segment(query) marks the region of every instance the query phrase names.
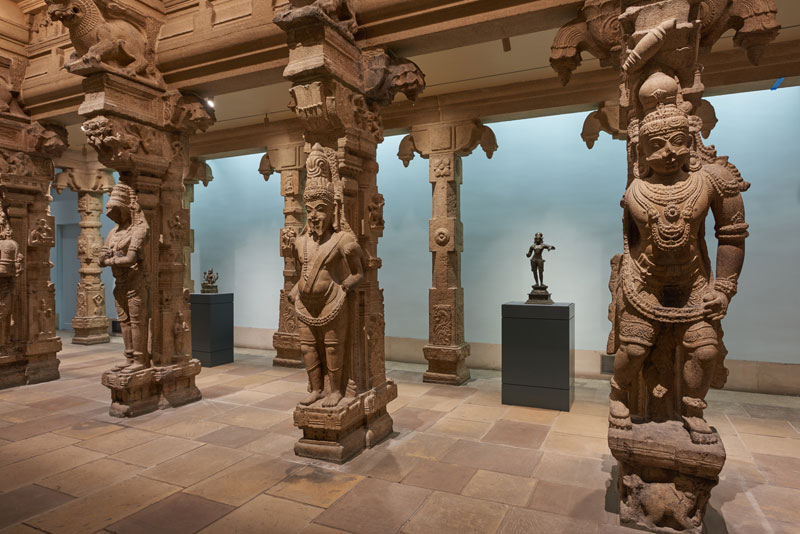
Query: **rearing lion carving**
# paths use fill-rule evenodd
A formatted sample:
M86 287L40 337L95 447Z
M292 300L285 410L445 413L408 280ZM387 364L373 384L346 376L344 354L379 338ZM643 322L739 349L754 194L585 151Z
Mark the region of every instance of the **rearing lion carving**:
M130 77L140 77L148 79L160 85L163 81L159 72L155 65L155 49L160 23L156 20L114 0L47 0L49 17L54 21L61 22L68 29L75 52L65 67L68 71L77 73L83 67L102 67Z

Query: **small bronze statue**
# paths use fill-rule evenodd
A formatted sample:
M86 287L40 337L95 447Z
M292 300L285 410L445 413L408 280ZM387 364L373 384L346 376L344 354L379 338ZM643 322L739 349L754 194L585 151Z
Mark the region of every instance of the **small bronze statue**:
M553 251L556 247L544 243L542 233L535 233L534 241L525 257L530 257L531 267L535 279L535 283L532 287L527 304L553 304L550 293L547 291L547 287L543 281L544 262L543 251L546 250Z
M203 274L204 279L201 285L201 293L206 294L218 294L218 289L216 283L219 277L219 274L215 274L213 268Z

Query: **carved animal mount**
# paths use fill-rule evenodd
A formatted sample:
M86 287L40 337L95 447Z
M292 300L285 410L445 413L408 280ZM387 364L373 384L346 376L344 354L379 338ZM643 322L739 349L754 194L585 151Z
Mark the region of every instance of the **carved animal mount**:
M276 13L276 17L287 20L302 17L309 17L320 18L329 22L339 27L342 31L347 33L352 36L356 32L358 27L355 12L349 3L349 0L289 0L289 5L284 6L280 12Z
M69 72L78 74L95 69L105 70L133 78L142 78L163 87L163 80L155 64L155 50L160 24L157 20L114 0L47 0L49 17L54 21L61 22L69 31L71 40L76 50L65 67Z

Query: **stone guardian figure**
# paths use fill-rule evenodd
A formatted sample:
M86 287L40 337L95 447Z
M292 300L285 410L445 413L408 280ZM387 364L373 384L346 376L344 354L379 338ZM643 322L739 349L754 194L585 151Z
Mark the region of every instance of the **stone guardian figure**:
M364 277L364 254L353 232L347 223L343 209L343 189L334 152L315 144L307 159L307 182L303 197L307 216L307 225L295 241L294 252L297 264L301 266L301 277L287 298L295 305L301 351L309 378L309 395L299 402L303 405L311 405L321 399L321 407L336 407L345 395L349 365L348 338L353 332L354 312L351 308L351 296Z
M12 310L17 278L23 270L23 257L19 250L19 245L12 237L12 229L0 205L0 347L4 347L10 344L12 335L11 328L13 324Z
M144 255L149 237L149 226L139 205L135 191L130 186L121 183L114 186L106 206L106 215L118 225L109 232L99 263L101 267L110 266L115 280L114 299L123 337L126 361L112 370L132 373L150 367L147 351L147 291L144 268Z

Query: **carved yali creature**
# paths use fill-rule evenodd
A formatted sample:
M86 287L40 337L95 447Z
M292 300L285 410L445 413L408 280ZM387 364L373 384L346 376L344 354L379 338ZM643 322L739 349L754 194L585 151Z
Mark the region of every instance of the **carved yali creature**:
M124 353L127 360L114 368L115 371L136 372L149 367L149 357L146 350L147 334L147 302L144 255L149 237L149 226L139 205L135 191L129 186L121 183L114 186L106 207L106 215L118 225L109 232L99 263L101 267L110 266L115 280L114 296L125 348Z
M356 14L350 5L348 0L289 0L289 4L280 13L276 13L276 18L286 19L287 20L302 17L316 17L324 19L337 26L343 31L352 36L356 32L358 27L356 19Z
M716 436L703 417L706 394L714 377L717 362L724 351L720 323L736 290L744 258L744 241L748 234L741 193L748 186L729 166L690 159L692 143L689 118L678 104L679 86L671 76L656 71L642 85L638 96L646 112L638 127L643 170L630 182L623 199L625 249L616 273L617 287L612 305L614 328L611 348L617 351L611 396L609 422L613 428L631 429L629 393L643 366L652 352L671 361L676 348L681 347L687 352L682 366L683 382L680 414L694 443L716 443ZM712 271L704 239L705 219L709 209L714 213L718 245L716 278ZM652 390L656 401L674 387L670 380L662 379Z
M286 298L295 304L301 349L309 379L310 394L299 403L309 406L322 398L322 407L336 407L344 397L349 365L347 348L354 318L349 305L354 290L364 279L364 253L344 215L342 183L338 173L338 163L334 151L315 144L306 162L307 182L304 195L308 224L296 239L294 251L296 262L302 266L300 279ZM329 391L325 392L325 373L328 377Z
M149 17L115 0L46 0L49 15L52 20L60 22L69 29L71 41L76 51L65 66L68 71L76 73L85 67L101 68L130 77L140 77L162 86L164 81L155 65L155 47L160 25L153 17Z

